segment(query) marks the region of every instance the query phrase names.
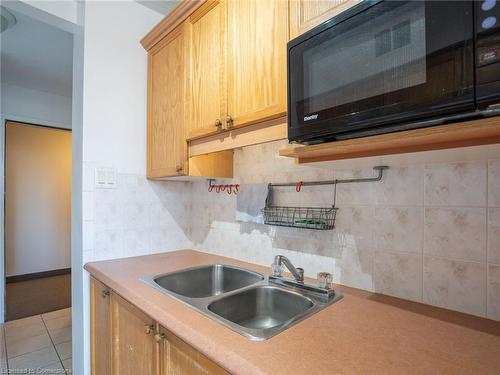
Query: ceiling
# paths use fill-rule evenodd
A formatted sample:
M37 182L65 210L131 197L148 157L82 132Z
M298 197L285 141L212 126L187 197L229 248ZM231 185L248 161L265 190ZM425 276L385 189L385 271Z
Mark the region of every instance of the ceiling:
M165 15L171 11L179 2L181 0L135 0L139 3L163 15Z
M34 19L18 12L9 9L18 22L12 27L1 33L1 80L6 83L26 88L69 97L72 93L72 72L73 38L72 34Z
M9 8L9 12L13 14L17 21L14 26L1 33L0 43L1 55L1 81L13 85L58 95L70 97L72 93L72 72L73 38L72 34L60 29L42 22ZM180 0L135 0L140 4L161 14L166 15L178 4Z

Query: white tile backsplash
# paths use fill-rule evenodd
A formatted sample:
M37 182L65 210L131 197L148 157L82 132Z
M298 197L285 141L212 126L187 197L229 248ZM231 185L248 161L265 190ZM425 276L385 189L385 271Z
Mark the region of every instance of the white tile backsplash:
M500 265L489 265L488 274L488 304L487 317L491 319L500 320Z
M421 164L416 166L394 167L384 171L383 179L379 183L373 184L374 198L374 203L378 205L389 206L422 206L423 202L423 184L424 168Z
M472 161L450 164L437 164L425 166L425 204L429 206L486 206L487 196L487 165L486 161Z
M416 301L421 301L422 295L422 256L415 254L391 253L387 252L377 251L374 255L373 277L374 287L374 291L398 297Z
M483 263L469 262L431 257L424 256L423 302L429 304L447 308L479 316L486 316L486 265Z
M488 166L488 205L491 207L500 207L500 159L498 160L493 160L489 161Z
M428 255L481 262L486 262L486 208L432 208L425 208L425 224L424 253Z
M488 262L494 263L500 265L500 208L489 208L488 213Z
M268 266L278 253L289 257L295 265L303 267L307 276L314 277L321 271L332 272L337 283L500 320L500 172L500 160L477 160L461 162L457 152L457 161L435 164L424 158L404 165L390 165L381 182L338 185L337 195L338 212L335 231L317 231L234 221L236 201L235 195L208 193L206 181L189 182L151 181L140 175L118 174L116 189L102 190L89 186L95 164L84 169L84 212L86 219L83 230L86 260L106 259L187 248L193 248ZM361 166L348 170L344 161L341 169L330 163L298 165L291 159L278 156L279 149L286 147L285 140L235 150L234 166L235 180L240 183L259 183L322 180L335 178L372 177L374 173L371 167ZM300 194L292 189L279 191L279 202L284 204L311 205L332 205L333 189L329 186L303 188Z
M422 254L423 226L423 211L422 207L376 207L374 218L375 227L374 244L376 249L381 251L404 252Z

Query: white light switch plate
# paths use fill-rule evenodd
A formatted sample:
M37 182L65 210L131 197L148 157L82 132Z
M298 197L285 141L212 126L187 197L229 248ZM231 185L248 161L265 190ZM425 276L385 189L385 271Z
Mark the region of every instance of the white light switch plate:
M111 189L116 188L116 168L111 168L99 167L95 169L95 188L104 188Z

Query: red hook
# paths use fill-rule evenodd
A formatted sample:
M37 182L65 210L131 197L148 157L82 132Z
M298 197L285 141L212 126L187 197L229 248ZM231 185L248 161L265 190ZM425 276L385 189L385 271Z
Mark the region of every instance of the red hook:
M296 183L296 192L300 192L301 190L301 186L302 188L303 183L304 182L300 181Z

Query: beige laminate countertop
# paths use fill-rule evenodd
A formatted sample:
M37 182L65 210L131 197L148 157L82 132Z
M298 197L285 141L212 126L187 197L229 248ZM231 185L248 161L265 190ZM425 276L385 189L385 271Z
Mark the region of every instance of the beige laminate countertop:
M252 341L236 333L178 301L142 282L141 277L200 265L218 263L237 265L266 274L270 272L269 268L224 257L190 250L114 260L89 263L84 266L91 275L105 284L185 341L234 374L384 374L500 374L500 323L421 304L341 286L335 287L345 295L343 299L266 341Z

